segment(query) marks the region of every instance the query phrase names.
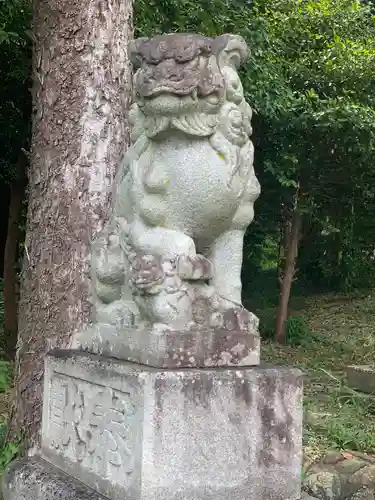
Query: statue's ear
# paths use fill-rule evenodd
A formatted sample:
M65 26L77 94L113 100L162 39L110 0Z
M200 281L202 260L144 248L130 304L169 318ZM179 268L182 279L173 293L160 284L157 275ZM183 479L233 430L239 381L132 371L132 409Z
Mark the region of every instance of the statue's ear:
M247 59L249 51L248 47L245 41L241 36L228 34L220 36L216 39L219 45L223 48L220 50L219 57L220 66L230 66L235 69L237 69L245 63Z

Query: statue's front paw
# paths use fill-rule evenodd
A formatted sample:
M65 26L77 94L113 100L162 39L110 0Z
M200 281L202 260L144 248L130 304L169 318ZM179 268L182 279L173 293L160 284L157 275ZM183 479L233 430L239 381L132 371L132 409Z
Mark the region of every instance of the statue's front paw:
M113 284L107 284L97 280L95 288L96 294L99 300L105 304L109 304L117 300L121 297L121 285Z
M158 296L153 303L152 311L153 321L167 324L177 328L186 328L188 323L192 321L192 306L190 297L185 291L181 290L173 293L164 295L164 294Z
M130 279L133 286L138 289L151 294L156 293L160 290L160 286L164 283L165 277L165 273L162 266L161 258L149 255L138 255L131 261L131 274Z
M118 300L108 305L98 305L96 311L95 317L96 323L101 324L111 325L117 328L132 327L136 322L137 313L137 309L135 303L129 303L122 300Z
M209 324L212 328L216 328L231 331L243 331L257 334L259 325L259 319L254 314L242 307L232 307L222 311L217 310L212 311L209 317Z
M230 330L236 330L249 331L253 332L258 330L259 323L259 319L252 313L244 308L237 307L239 308L235 308L227 309L223 314L223 328Z
M119 285L123 284L125 271L125 264L118 241L118 237L115 235L110 235L107 242L102 239L95 243L92 253L90 264L96 278L103 283L107 285L119 284Z
M213 274L213 267L211 262L205 257L202 255L198 254L194 256L184 255L180 255L177 260L177 273L179 277L183 280L208 280L212 278Z

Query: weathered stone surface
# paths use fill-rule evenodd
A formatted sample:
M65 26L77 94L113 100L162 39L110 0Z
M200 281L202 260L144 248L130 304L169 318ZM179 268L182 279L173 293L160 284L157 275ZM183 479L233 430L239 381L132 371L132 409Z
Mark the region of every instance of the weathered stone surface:
M331 451L320 462L310 465L307 469L304 481L304 489L311 495L322 500L372 500L374 496L375 484L375 459L373 455L369 455L355 451L351 452L340 453L336 451Z
M14 461L4 474L2 478L2 489L4 500L106 500L104 497L82 483L40 458L33 458Z
M366 467L367 464L361 460L354 457L351 459L345 459L341 461L336 463L335 468L336 471L340 474L347 475L353 478L354 475L362 469Z
M298 370L268 367L244 368L162 370L70 351L56 351L47 356L43 427L43 453L52 463L113 500L228 500L278 500L283 499L298 500L300 493L302 410L302 376Z
M136 88L141 98L150 98L163 92L181 96L191 95L195 91L199 97L215 94L223 95L225 88L225 80L218 70L217 65L208 59L213 56L213 60L218 58L231 43L236 42L236 47L239 52L238 56L241 62L245 62L247 55L247 48L244 42L240 45L239 38L232 35L223 35L216 38L211 38L200 35L175 33L167 35L157 36L153 38L141 38L135 41L131 51L133 65L137 71L135 79Z
M147 330L140 328L117 329L109 325L93 325L92 329L84 331L78 342L80 349L105 356L126 360L160 368L178 368L228 366L251 366L258 365L260 361L260 336L240 329L234 324L234 329L204 328L181 331L164 328L151 328Z
M356 484L366 486L370 488L375 489L375 464L368 464L362 460L362 467L359 467L351 476L350 481L352 484Z
M370 366L366 365L353 365L347 367L347 377L348 385L353 388L362 392L367 393L375 393L375 367Z
M320 499L325 500L334 500L342 497L342 485L339 477L334 471L326 470L320 470L322 471L314 472L310 473L305 480L305 485L309 493L313 496Z
M322 461L323 464L332 465L338 464L339 463L345 460L345 458L342 453L336 450L332 450L334 451L329 451L324 457Z
M304 490L301 493L301 500L313 500L317 497L313 497L310 495Z
M374 495L374 491L366 487L364 487L360 489L351 496L350 500L374 500L375 496Z

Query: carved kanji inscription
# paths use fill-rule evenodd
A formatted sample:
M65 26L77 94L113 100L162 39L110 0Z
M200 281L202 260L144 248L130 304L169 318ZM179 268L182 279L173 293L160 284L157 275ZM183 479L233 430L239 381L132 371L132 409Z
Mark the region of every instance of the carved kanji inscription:
M50 445L58 453L72 462L76 462L103 478L107 478L124 486L133 471L133 450L134 434L133 429L135 409L131 394L58 373L54 373L50 382L49 399L49 407L48 440Z

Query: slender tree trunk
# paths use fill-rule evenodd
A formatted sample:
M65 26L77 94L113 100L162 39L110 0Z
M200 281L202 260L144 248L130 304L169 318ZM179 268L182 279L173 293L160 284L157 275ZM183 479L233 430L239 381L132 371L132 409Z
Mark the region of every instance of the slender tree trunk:
M279 248L278 257L278 264L277 268L278 272L278 278L281 282L284 271L286 254L287 254L290 236L291 230L291 220L286 218L285 216L283 221L283 225L280 234Z
M29 175L29 198L24 263L21 279L15 396L11 428L23 430L26 434L26 448L32 451L39 446L44 354L51 348L68 346L73 332L84 327L90 316L88 262L90 242L102 228L111 205L110 187L128 140L127 111L131 97L131 73L127 50L132 34L132 0L36 0L34 4L34 22L33 97L34 109L31 160Z
M0 212L4 215L3 219L3 223L2 227L0 231L0 278L4 278L4 255L7 236L7 232L8 216L10 200L10 188L8 184L2 183L0 186Z
M19 244L22 233L20 226L20 220L23 202L25 195L25 180L23 175L26 167L26 159L22 153L22 158L19 163L20 174L19 178L13 181L10 188L10 198L8 219L7 236L4 254L4 276L3 280L4 294L4 322L5 340L4 344L5 353L10 359L14 359L16 351L18 319L18 282L17 261Z
M279 236L278 247L277 266L277 277L280 278L281 272L280 274L281 265L283 257L283 250L284 252L283 243L283 230L282 225L280 222L279 229Z
M292 284L295 272L295 265L298 252L298 248L301 223L301 217L296 206L292 216L288 240L286 248L286 255L284 263L283 274L281 285L280 299L276 321L276 340L280 343L285 344L285 325L288 315L288 308Z

